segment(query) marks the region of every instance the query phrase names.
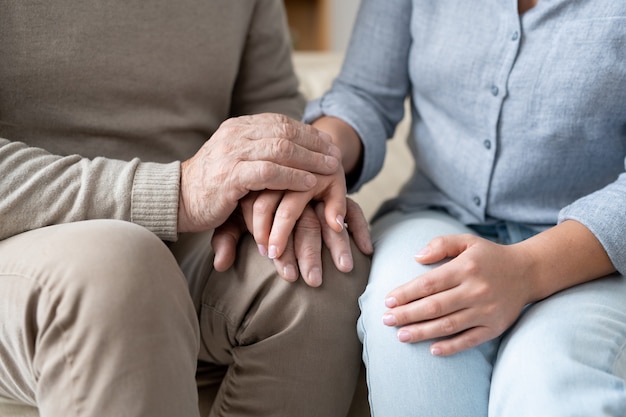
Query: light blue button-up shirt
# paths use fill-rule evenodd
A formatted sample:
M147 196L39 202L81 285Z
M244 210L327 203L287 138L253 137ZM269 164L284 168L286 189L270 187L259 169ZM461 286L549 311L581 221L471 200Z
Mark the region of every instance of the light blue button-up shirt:
M406 97L411 97L412 127L409 142L417 163L415 172L398 197L385 205L383 209L412 210L427 207L441 207L466 224L489 224L500 220L515 221L540 231L568 218L585 224L600 240L619 272L626 272L626 0L540 0L535 7L519 17L516 0L484 0L479 2L450 0L363 0L342 71L329 93L309 104L304 120L311 121L325 114L344 119L356 129L364 145L363 169L353 191L375 176L382 167L386 142L403 116L403 104Z

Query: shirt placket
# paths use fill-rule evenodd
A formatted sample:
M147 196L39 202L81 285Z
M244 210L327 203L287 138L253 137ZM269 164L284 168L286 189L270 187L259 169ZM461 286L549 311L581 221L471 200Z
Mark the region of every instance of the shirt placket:
M516 9L515 18L505 17L505 23L498 32L496 42L500 42L500 47L493 49L495 55L492 62L499 62L499 65L492 65L493 71L486 74L487 80L481 93L485 103L483 107L486 111L485 117L486 123L483 137L477 137L475 146L480 147L484 156L482 180L475 183L470 196L471 200L468 205L475 216L484 221L487 216L489 191L500 143L499 139L500 119L503 104L507 94L507 84L517 56L522 38L521 25Z

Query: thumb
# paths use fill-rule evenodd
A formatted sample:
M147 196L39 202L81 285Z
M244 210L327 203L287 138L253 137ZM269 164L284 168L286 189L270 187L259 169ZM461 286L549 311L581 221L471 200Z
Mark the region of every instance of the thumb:
M215 255L213 263L216 270L221 272L225 271L232 266L235 260L238 243L244 231L243 222L239 219L234 219L231 217L228 221L216 229L215 229L211 242Z

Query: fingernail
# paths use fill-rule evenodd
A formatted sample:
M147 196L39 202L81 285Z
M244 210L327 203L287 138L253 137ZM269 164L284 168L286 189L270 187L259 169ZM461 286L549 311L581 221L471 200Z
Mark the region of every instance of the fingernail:
M336 146L332 144L329 147L329 149L328 154L338 159L339 160L341 160L342 156L341 150Z
M394 297L390 297L385 300L385 306L389 308L393 308L397 306L398 304L397 299Z
M437 347L431 347L430 351L433 356L438 356L442 355L443 352L441 348Z
M336 222L340 225L342 232L344 228L344 217L340 215L339 214L336 218Z
M317 286L321 285L322 281L322 278L320 269L316 267L315 267L309 272L308 277L308 279L309 285L317 287Z
M259 252L261 255L262 256L267 256L268 253L267 250L266 246L259 244L258 247Z
M431 252L430 246L429 248L428 246L417 252L418 253L414 256L419 259L426 256L430 254Z
M332 142L332 137L327 133L323 131L318 130L317 132L319 137L325 141L328 142Z
M275 245L271 245L269 248L268 253L268 257L271 259L275 259L277 256L277 248Z
M338 159L332 156L325 156L325 162L328 167L332 169L336 169L339 165L339 163Z
M395 326L397 323L397 321L394 315L390 314L385 314L383 317L383 323L386 325L391 326Z
M411 337L410 333L408 331L404 330L400 330L397 334L398 340L401 342L409 342Z
M346 269L350 269L351 270L353 266L353 260L351 256L347 255L343 254L345 255L341 255L340 258L339 262L342 267Z
M305 178L304 182L307 187L311 188L315 186L317 181L314 175L308 174L310 175L306 175Z
M297 279L297 275L296 268L292 265L287 265L283 268L284 276L285 278L290 281L296 281Z

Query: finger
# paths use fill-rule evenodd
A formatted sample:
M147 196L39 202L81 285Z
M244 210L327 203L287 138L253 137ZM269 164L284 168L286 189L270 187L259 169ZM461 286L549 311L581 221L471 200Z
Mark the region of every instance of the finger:
M328 133L321 131L309 124L303 123L287 116L275 113L262 113L260 114L248 115L232 118L222 124L229 125L235 125L242 124L247 125L253 128L252 139L260 139L265 137L262 131L257 130L260 125L268 125L274 128L274 137L286 137L295 141L313 151L332 155L339 149L332 142L332 138ZM332 148L327 146L332 144Z
M314 187L317 183L317 178L309 172L287 167L274 163L266 161L243 161L236 165L232 173L231 178L235 183L231 189L238 190L232 197L238 200L244 196L250 191L258 191L267 189L276 190L307 191Z
M275 258L273 261L277 271L282 278L289 282L295 282L298 278L299 275L297 267L297 263L296 254L294 248L294 239L290 236L285 250L280 258Z
M436 319L404 326L398 330L397 335L399 341L405 343L412 343L439 338L452 336L477 326L473 319L466 314L466 310L460 310L456 312Z
M334 149L334 145L328 145L332 154L328 155L312 151L304 146L285 138L279 137L274 138L262 139L249 144L255 148L250 150L250 154L241 159L256 160L265 160L285 166L323 175L329 175L337 172L340 164L340 151Z
M345 228L339 233L336 232L327 225L324 218L324 207L323 203L320 203L315 206L315 211L318 218L322 233L323 239L331 254L335 266L342 272L350 272L353 268L353 259L348 232Z
M255 195L254 198L242 203L249 230L252 232L260 253L264 256L268 255L269 236L271 231L275 211L278 206L283 195L283 191L276 191L266 190Z
M369 229L369 224L359 204L347 197L346 202L346 217L345 221L349 228L349 233L352 235L357 246L364 254L369 255L373 253L373 246Z
M216 270L221 272L225 271L233 265L235 259L238 242L245 230L245 227L241 221L237 220L237 216L231 216L231 218L214 231L211 242L215 255L213 263Z
M383 323L389 326L403 326L413 323L424 322L441 318L460 310L466 309L470 306L470 302L461 291L455 290L449 290L432 295L389 310L383 314Z
M311 198L308 193L285 193L276 210L271 229L269 241L268 256L273 259L281 256L285 248L288 238L292 232L297 221L300 217Z
M249 146L233 149L239 152L239 158L243 160L264 160L307 171L324 175L332 174L338 169L341 159L341 151L329 139L328 134L319 131L311 126L280 115L269 114L269 115L244 116L245 124L240 119L223 124L222 128L226 130L225 136L244 138L250 140Z
M477 346L490 340L498 336L491 334L489 327L474 327L463 332L455 337L434 343L430 349L431 353L435 356L449 356Z
M307 206L296 224L294 232L294 245L299 268L301 274L305 282L312 287L319 287L322 283L323 270L322 267L322 244L321 225L319 220L313 209L309 206Z
M346 192L345 177L341 176L339 181L332 181L329 186L320 199L324 202L324 212L326 223L331 229L338 233L342 231L345 225L345 219L347 210L346 205Z
M467 249L470 244L475 240L475 236L468 234L461 234L457 235L451 235L439 236L430 241L426 247L422 249L415 255L415 259L419 262L424 264L428 264L440 261L446 258L452 258L457 256Z
M442 268L446 265L443 265L419 276L396 288L389 293L385 299L385 305L389 308L395 308L415 301L453 288L460 284L455 274L451 274L447 273L447 268Z

